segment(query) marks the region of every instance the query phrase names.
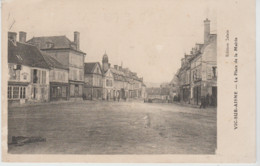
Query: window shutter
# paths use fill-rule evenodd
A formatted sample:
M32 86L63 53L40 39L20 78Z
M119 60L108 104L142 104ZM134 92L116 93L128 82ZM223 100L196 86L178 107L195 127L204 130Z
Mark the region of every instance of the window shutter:
M31 69L31 81L29 82L33 83L33 69Z

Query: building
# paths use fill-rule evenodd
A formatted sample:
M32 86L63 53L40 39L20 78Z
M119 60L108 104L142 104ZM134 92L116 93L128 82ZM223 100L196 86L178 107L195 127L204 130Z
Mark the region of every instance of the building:
M74 32L74 41L72 41L65 36L54 36L38 37L34 37L26 42L36 46L42 51L46 53L49 56L55 59L67 68L68 68L69 76L68 75L69 88L68 93L69 91L69 99L82 99L83 95L84 75L84 61L86 53L80 50L80 33L78 32Z
M44 102L49 101L49 67L44 58L42 54L38 48L32 45L25 43L25 39L24 32L20 32L19 35L20 40L17 42L17 33L13 32L8 32L8 72L9 76L8 83L8 103L12 104L14 103L37 102Z
M178 80L176 86L178 89L177 91L180 101L193 104L200 105L203 98L208 101L209 104L215 106L217 105L217 34L210 34L210 20L206 19L204 22L204 44L196 44L194 48L192 48L189 55L185 54L184 58L182 58L181 68L178 71L175 76Z
M110 69L107 69L105 73L103 75L103 99L105 100L109 100L116 99L116 98L118 94L116 94L116 90L114 88L114 78L112 73Z
M140 98L144 96L145 96L145 86L143 82L143 78L138 78L137 73L131 72L128 68L124 68L121 66L115 65L112 68L109 62L106 52L103 56L102 63L102 69L104 74L103 89L104 87L103 93L103 97L108 100L113 99L118 99L118 98L126 100L130 98Z
M69 69L68 67L64 65L59 62L54 58L50 56L46 55L46 53L42 52L42 54L45 60L49 66L50 68L49 74L50 90L50 101L64 100L68 100L69 96L69 85L68 81Z
M209 101L211 105L216 106L217 104L217 51L216 49L217 45L216 40L217 42L217 35L215 34L205 33L204 40L204 45L200 48L202 49L195 49L194 55L190 63L191 63L191 84L191 102L195 104L200 104L202 98L206 98L210 96L210 101ZM204 22L206 31L208 28L209 30L209 20L205 20Z
M83 90L83 93L84 99L92 100L95 99L102 99L103 89L103 74L100 63L99 62L95 62L93 63L85 63L84 66L84 78L85 82Z

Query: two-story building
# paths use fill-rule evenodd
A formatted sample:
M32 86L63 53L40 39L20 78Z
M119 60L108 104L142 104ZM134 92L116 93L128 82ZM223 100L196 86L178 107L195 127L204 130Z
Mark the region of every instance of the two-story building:
M100 63L99 62L95 62L93 63L85 63L84 66L84 78L85 82L83 90L83 93L84 99L92 100L95 99L102 99L103 87L103 75Z
M72 99L82 99L83 94L84 76L84 60L86 53L80 50L80 33L78 32L74 32L74 41L72 41L65 36L54 36L38 37L34 37L28 41L26 42L36 46L47 54L55 59L63 65L69 68L69 98Z
M54 58L50 56L46 55L45 51L44 53L43 51L42 54L45 60L49 66L50 68L49 74L50 90L50 101L64 100L68 100L69 96L69 85L68 81L69 69L68 67L64 65L59 62Z
M24 32L20 32L19 41L17 41L17 33L13 32L8 32L8 72L9 76L8 83L8 102L11 103L39 102L49 101L49 67L39 49L32 45L25 43Z

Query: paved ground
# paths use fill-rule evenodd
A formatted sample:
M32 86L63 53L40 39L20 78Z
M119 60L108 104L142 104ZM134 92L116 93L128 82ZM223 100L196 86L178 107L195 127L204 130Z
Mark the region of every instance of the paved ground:
M216 147L216 109L210 108L202 110L174 104L145 103L139 102L105 102L97 101L95 102L85 101L75 102L56 104L55 103L49 104L20 107L13 107L9 108L8 124L9 136L38 136L46 138L46 142L41 142L26 144L22 146L13 145L9 145L9 153L38 154L134 154L214 154Z

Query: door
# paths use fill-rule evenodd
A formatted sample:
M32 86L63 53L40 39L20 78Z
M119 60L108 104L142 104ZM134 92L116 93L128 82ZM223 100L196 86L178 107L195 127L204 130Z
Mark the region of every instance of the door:
M217 106L217 87L212 87L212 98L213 104L212 102L213 106Z

